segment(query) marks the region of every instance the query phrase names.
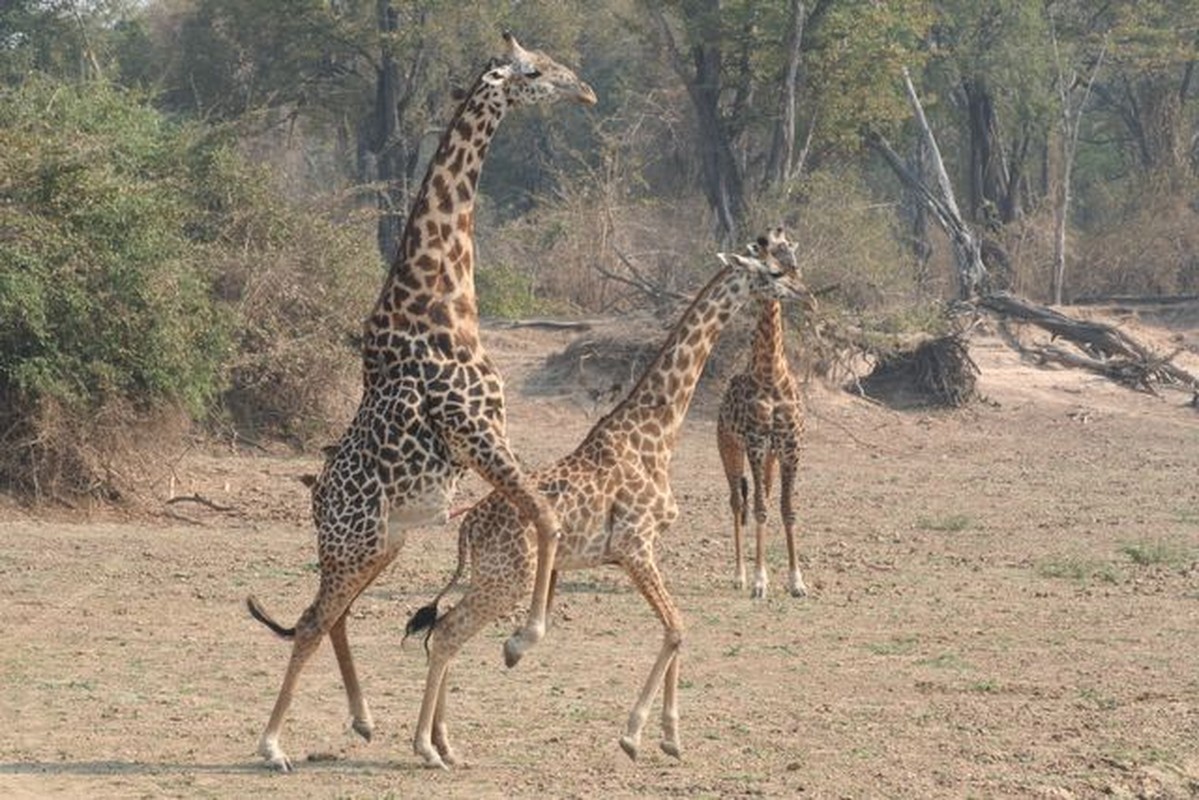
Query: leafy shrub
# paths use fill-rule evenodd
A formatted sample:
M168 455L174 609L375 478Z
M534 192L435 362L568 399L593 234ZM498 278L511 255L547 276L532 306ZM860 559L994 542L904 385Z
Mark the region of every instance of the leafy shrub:
M85 467L94 460L63 454L88 438L78 427L117 408L139 417L173 406L200 415L220 389L220 362L228 343L228 321L209 301L207 280L189 264L189 244L181 229L186 210L174 188L180 136L132 98L95 83L82 90L37 80L0 93L0 398L0 431L8 455L0 465L0 481L28 487L62 483L89 488L95 480ZM40 461L47 473L31 475L33 447L48 455Z
M381 276L370 236L279 200L268 171L249 165L219 136L170 125L136 98L95 83L81 89L34 79L0 94L0 446L0 485L61 494L82 491L108 493L121 482L116 451L137 446L135 432L158 426L175 411L195 420L225 418L236 425L305 441L309 433L324 432L359 364L347 342L358 333Z

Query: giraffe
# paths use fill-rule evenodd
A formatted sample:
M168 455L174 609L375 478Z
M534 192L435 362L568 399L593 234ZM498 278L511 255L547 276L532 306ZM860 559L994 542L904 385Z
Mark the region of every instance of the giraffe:
M807 294L794 269L767 259L718 254L725 267L701 291L665 341L664 346L629 394L593 427L576 450L551 467L535 473L535 480L556 510L563 527L553 573L608 564L622 567L657 614L665 630L661 648L628 718L620 746L631 759L637 757L641 733L660 685L663 689L661 749L670 756L679 756L677 690L683 620L662 579L654 558L654 540L674 522L679 512L669 479L671 459L689 403L716 338L731 317L752 295L793 299ZM414 749L427 766L445 768L458 760L448 740L445 713L449 663L462 645L482 628L512 610L533 579L533 532L508 499L494 492L469 511L459 529L458 569L447 588L410 620L406 635L429 627L429 663L425 691L414 738ZM438 620L437 602L460 578L468 561L472 564L472 583L460 601Z
M780 506L789 559L789 589L792 596L804 597L808 592L797 561L793 497L804 418L801 397L789 368L784 346L781 305L774 299L760 300L758 323L753 336L750 362L746 371L733 377L722 399L717 422L718 447L729 488L733 522L736 581L737 589L745 589L746 571L743 555L743 529L748 519L745 464L748 460L754 488L753 504L756 540L755 575L750 597L765 598L768 581L765 563L765 497L769 496L776 461L780 472ZM776 228L750 246L751 252L765 252L796 270L795 245L786 238L782 228ZM809 309L815 306L809 295Z
M505 643L505 661L511 666L543 635L551 567L559 533L557 516L520 467L507 442L502 379L480 343L473 275L473 208L480 171L492 136L510 107L567 99L593 106L597 99L592 89L568 69L542 53L525 50L510 33L504 33L509 58L484 70L449 122L411 209L396 255L375 306L364 325L362 398L354 419L328 457L312 489L312 508L317 534L320 580L316 596L292 629L276 623L253 596L246 598L250 614L277 634L293 641L291 659L257 751L272 767L287 772L295 766L279 745L280 731L301 670L327 632L331 638L349 702L353 730L369 742L374 725L356 675L347 640L346 619L354 599L398 556L408 527L444 521L459 478L471 467L517 505L521 516L536 526L539 563L535 593L526 625Z

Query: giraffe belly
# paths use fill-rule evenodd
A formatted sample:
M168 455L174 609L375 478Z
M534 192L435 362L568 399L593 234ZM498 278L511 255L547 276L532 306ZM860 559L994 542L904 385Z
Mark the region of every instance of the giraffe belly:
M449 520L449 508L456 491L456 480L451 479L443 482L429 482L423 486L391 498L388 519L389 527L413 527L427 525L444 525Z

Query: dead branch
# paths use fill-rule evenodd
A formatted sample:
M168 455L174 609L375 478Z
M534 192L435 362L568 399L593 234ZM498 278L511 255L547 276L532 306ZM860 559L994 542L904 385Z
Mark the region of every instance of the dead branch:
M198 494L193 494L188 496L180 496L171 498L166 501L167 505L171 505L182 502L194 502L208 507L219 512L236 512L235 507L221 505L210 500Z
M501 323L497 326L507 329L517 329L528 328L548 330L567 330L584 332L592 329L592 323L576 321L542 320L515 320Z

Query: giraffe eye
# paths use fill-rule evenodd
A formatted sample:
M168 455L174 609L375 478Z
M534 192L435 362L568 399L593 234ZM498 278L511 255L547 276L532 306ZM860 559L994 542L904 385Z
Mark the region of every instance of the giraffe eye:
M523 72L525 77L532 80L541 77L542 73L541 71L534 68L529 68Z

